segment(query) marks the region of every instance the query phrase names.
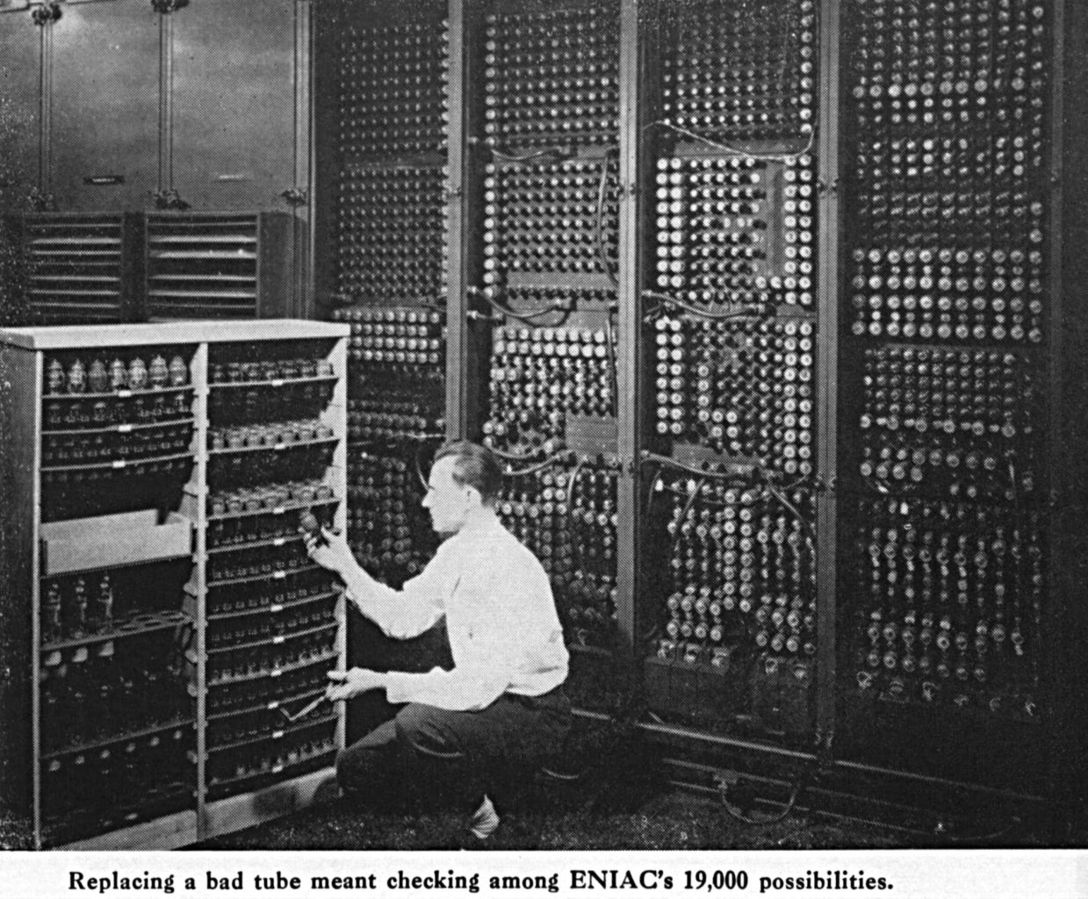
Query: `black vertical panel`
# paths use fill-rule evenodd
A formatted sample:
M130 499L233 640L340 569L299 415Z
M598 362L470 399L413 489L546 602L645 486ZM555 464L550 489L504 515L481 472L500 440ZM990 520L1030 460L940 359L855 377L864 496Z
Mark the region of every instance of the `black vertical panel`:
M1088 463L1083 449L1088 443L1088 307L1082 287L1088 274L1088 256L1082 251L1088 239L1088 176L1084 175L1088 164L1088 72L1082 62L1088 49L1088 7L1076 0L1055 3L1056 20L1062 27L1055 40L1056 71L1052 97L1055 114L1055 145L1051 153L1052 179L1052 239L1054 262L1051 284L1055 322L1050 345L1052 534L1055 558L1061 560L1050 573L1056 611L1049 635L1061 647L1051 660L1056 706L1051 731L1056 743L1052 776L1064 788L1068 785L1081 803L1088 797L1088 775L1084 774L1083 749L1088 731L1088 708L1084 691L1075 676L1088 638L1088 617L1083 598L1088 569Z
M448 85L449 133L449 184L447 326L447 425L450 436L462 438L476 433L479 426L480 389L486 389L482 365L487 354L474 341L475 334L465 315L466 290L480 279L472 265L479 260L481 202L477 186L481 181L479 143L482 113L482 9L481 4L454 0L449 7L450 37L450 72Z
M870 5L852 2L843 15L844 209L839 436L843 530L838 644L841 756L976 783L1001 784L1043 795L1051 791L1048 731L1066 727L1053 688L1057 598L1046 591L1048 569L1060 559L1047 544L1048 508L1045 488L1053 473L1043 435L1047 428L1046 346L1061 316L1048 284L1054 269L1049 212L1059 201L1048 182L1047 150L1061 141L1051 104L1059 5L1018 0L996 8L985 2L910 5L913 19L889 21Z
M54 25L53 142L54 192L59 210L66 211L115 210L146 207L155 188L157 159L158 57L158 17L144 0L118 0L112 3L65 6L61 19ZM86 177L123 175L123 184L85 184Z
M654 603L644 674L647 702L661 718L675 723L807 744L815 733L814 676L826 668L824 601L833 602L834 586L824 565L819 593L815 561L830 518L824 502L818 521L815 510L826 450L822 405L833 346L822 341L825 275L820 266L827 204L817 205L817 185L827 142L815 126L821 113L818 5L808 0L735 2L700 0L662 6L658 115L642 129L653 145L645 176L653 178L645 241L649 254L646 291L641 291L648 381L644 459L648 490L641 544L642 593ZM821 726L831 718L824 701Z
M323 317L331 305L330 296L336 289L336 267L332 249L337 233L337 200L339 185L338 173L342 167L343 152L338 138L339 120L339 63L345 11L341 4L333 4L312 22L313 44L313 66L312 101L314 181L311 192L312 237L314 249L313 292L318 316Z
M38 125L39 32L26 11L0 15L0 210L17 210L35 185L37 177L36 169Z
M235 0L231 2L195 3L174 13L174 187L194 209L283 209L282 191L294 186L294 0Z

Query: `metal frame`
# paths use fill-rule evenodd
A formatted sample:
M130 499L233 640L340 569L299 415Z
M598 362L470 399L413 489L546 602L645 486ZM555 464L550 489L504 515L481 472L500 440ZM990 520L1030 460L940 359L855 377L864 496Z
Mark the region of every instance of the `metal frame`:
M314 301L311 272L313 268L315 249L313 239L314 230L310 224L312 216L312 194L315 175L313 140L315 129L312 87L314 78L312 16L313 0L295 0L293 75L294 96L293 185L282 193L286 203L294 207L292 252L293 268L293 307L289 313L301 317L314 317Z
M835 0L822 0L819 6L819 71L820 88L817 145L819 154L818 248L819 281L817 378L821 395L817 399L819 452L816 537L817 623L816 737L824 762L831 760L836 722L837 637L837 543L838 515L836 493L838 474L838 380L839 324L838 307L841 295L840 250L841 211L839 201L839 77L840 55L839 3Z
M645 152L642 124L647 112L646 95L649 79L644 77L647 65L644 40L647 36L640 27L644 12L651 12L657 8L657 0L620 0L619 55L619 179L620 185L618 267L618 328L616 361L618 452L622 467L617 480L617 616L622 644L633 661L637 663L639 616L637 612L641 581L638 559L641 542L641 477L640 466L641 436L644 429L643 406L646 393L643 385L641 299L644 278Z
M472 0L449 0L449 73L447 99L449 116L447 201L448 205L447 233L448 259L446 311L446 363L447 367L446 404L447 435L452 439L463 438L476 431L477 407L470 400L478 395L480 382L470 374L476 369L473 336L468 317L468 290L472 286L474 245L479 241L472 224L478 218L476 185L480 175L474 149L478 145L476 105L470 101L479 81L478 69L480 61L473 49L473 34L478 31L482 13L479 3Z
M1045 678L1054 707L1044 720L1046 743L1051 749L1048 772L1051 796L1068 794L1071 779L1079 789L1078 800L1088 803L1088 784L1074 780L1083 776L1083 740L1088 727L1088 710L1068 686L1088 636L1088 618L1080 598L1088 571L1083 523L1088 510L1083 447L1076 444L1086 434L1084 414L1088 403L1088 385L1075 379L1085 371L1084 355L1088 352L1088 307L1076 288L1088 273L1088 266L1082 248L1088 224L1084 211L1088 188L1082 173L1088 158L1084 143L1088 128L1088 78L1081 59L1088 46L1088 15L1083 4L1074 0L1053 0L1053 19L1049 167L1048 337L1045 350L1048 400L1047 457L1049 463L1047 601L1044 631L1048 645L1057 649L1045 657Z

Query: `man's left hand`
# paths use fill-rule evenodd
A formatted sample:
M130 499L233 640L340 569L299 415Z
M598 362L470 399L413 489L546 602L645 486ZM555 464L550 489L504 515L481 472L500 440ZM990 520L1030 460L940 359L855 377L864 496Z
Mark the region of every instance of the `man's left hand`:
M330 682L326 690L326 697L333 702L346 700L371 690L383 688L385 684L385 677L382 673L367 669L355 667L346 671L338 670L326 672Z

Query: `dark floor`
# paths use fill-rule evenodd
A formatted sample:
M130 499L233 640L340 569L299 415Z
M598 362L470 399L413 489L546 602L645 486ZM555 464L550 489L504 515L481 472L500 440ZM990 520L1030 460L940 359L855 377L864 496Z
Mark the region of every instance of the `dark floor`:
M625 849L780 848L890 848L917 845L917 838L896 830L857 822L823 821L800 813L775 824L755 826L735 821L720 804L679 792L669 792L650 798L637 812L598 812L587 804L537 802L505 815L498 831L483 844L466 833L466 818L451 813L385 814L350 807L342 800L325 800L306 811L202 844L200 849L384 849L407 850L471 848L506 850L539 849Z
M831 849L1030 846L1049 845L1043 836L1024 825L1013 828L1003 826L987 834L987 825L976 822L963 832L941 834L824 815L799 808L774 823L749 824L735 819L718 799L673 789L658 790L653 795L625 796L618 809L615 803L601 803L601 793L591 796L538 794L512 811L504 811L502 823L492 838L482 843L467 833L465 816L448 812L380 813L351 806L328 789L309 809L191 847L195 849L338 849L431 850L454 849L510 850L709 849ZM0 816L0 849L26 849L32 846L28 828ZM779 817L782 811L768 804L746 812L750 818L768 821ZM1088 847L1088 835L1080 831L1060 841L1060 845Z

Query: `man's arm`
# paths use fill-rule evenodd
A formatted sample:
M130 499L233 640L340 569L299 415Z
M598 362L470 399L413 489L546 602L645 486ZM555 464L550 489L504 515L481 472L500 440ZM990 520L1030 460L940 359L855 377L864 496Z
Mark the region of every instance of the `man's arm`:
M485 709L508 689L521 672L532 671L543 674L562 664L565 678L565 651L547 575L535 559L527 553L501 561L489 573L475 572L464 580L451 603L450 637L456 664L451 672L436 668L426 673L391 672L381 675L389 703L418 702L457 712Z
M358 564L345 539L326 530L323 534L325 540L323 544L312 538L307 538L307 548L314 561L339 575L346 585L348 594L362 615L373 621L389 636L396 639L409 639L422 633L435 624L444 612L444 564L441 559L441 549L420 575L405 582L402 591L397 591L375 580Z

